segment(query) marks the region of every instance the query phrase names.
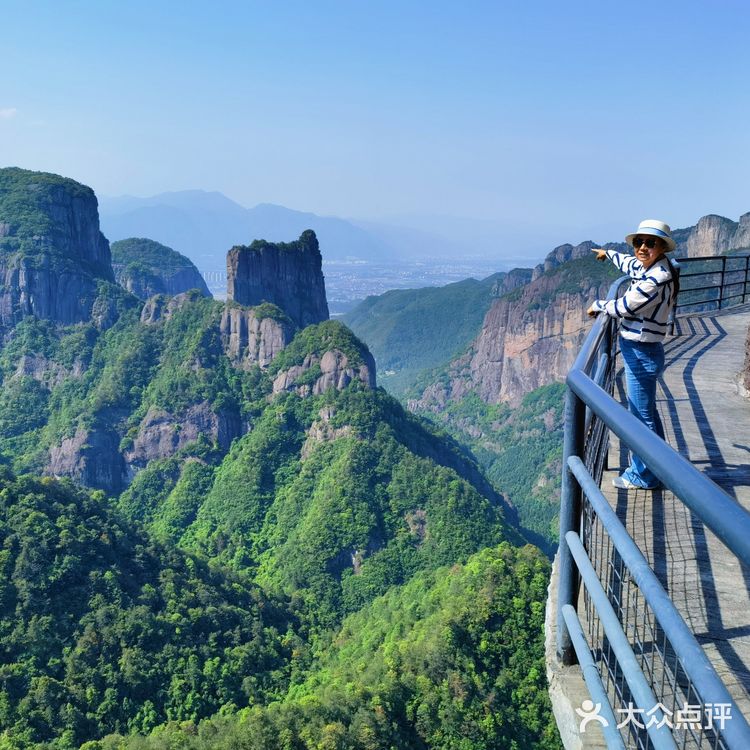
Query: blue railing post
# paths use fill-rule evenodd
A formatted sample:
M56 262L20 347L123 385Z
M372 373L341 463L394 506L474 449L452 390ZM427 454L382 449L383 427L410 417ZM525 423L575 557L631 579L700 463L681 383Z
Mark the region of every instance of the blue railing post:
M570 605L577 609L579 581L578 573L565 536L570 530L579 533L582 491L580 486L567 465L570 456L582 456L584 444L585 408L584 403L569 388L566 393L565 414L564 449L562 475L560 520L560 539L558 555L559 581L557 608L557 656L564 665L576 664L577 660L572 641L563 614L563 606Z

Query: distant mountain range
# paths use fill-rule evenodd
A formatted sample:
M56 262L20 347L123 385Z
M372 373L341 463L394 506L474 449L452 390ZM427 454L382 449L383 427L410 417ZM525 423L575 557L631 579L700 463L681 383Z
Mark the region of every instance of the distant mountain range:
M314 230L319 239L324 261L364 260L371 262L390 262L396 259L449 256L462 250L460 245L422 230L369 222L363 223L298 211L271 204L261 204L247 209L218 192L190 190L164 193L146 198L127 196L99 199L99 208L102 231L111 242L131 237L148 237L187 255L201 270L223 268L227 250L235 245L248 244L255 239L263 239L273 242L288 241L297 237L306 229Z

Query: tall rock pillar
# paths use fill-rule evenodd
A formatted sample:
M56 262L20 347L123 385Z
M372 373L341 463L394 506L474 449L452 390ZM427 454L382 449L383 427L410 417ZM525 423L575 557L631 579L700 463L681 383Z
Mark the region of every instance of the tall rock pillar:
M254 306L266 302L273 303L283 310L299 328L327 320L329 316L322 266L322 259L316 234L311 230L305 230L297 241L289 243L272 243L257 239L249 246L234 246L227 255L227 295L229 299L246 306Z

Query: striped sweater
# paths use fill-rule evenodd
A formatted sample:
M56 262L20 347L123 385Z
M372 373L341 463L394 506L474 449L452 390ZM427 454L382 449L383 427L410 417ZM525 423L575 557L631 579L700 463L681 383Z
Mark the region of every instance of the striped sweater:
M640 261L633 256L608 250L607 255L616 266L631 277L632 281L625 295L614 300L598 300L593 303L593 308L610 316L621 319L620 335L628 340L646 342L658 342L663 340L667 332L669 318L674 304L674 286L669 259L663 257L646 270Z

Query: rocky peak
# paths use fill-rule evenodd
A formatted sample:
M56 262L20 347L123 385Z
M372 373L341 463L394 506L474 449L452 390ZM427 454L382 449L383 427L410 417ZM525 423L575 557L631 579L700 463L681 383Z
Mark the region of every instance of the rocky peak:
M513 290L530 282L532 277L533 269L521 268L516 268L505 274L493 284L491 291L491 297L500 297Z
M750 249L750 212L744 214L739 218L739 222L732 240L732 249Z
M269 302L280 307L298 328L328 320L329 314L322 271L322 260L317 239L314 231L306 230L295 243L274 243L258 240L247 246L235 246L229 252L227 258L227 298L244 306L254 306Z
M592 250L601 246L591 241L586 241L574 246L568 243L559 246L554 249L546 256L545 260L534 268L532 274L531 281L534 281L544 274L558 267L567 262L581 258L588 257Z
M99 229L97 200L91 189L76 182L56 175L12 168L0 169L0 270L0 325L8 329L26 316L31 315L63 324L82 322L90 319L93 306L98 294L98 282L114 282L108 242Z
M676 254L681 257L703 257L722 254L727 252L750 249L750 211L739 217L738 223L720 215L711 214L704 216L693 226L673 231L673 236L677 244Z
M610 264L597 263L590 249L600 247L591 241L575 245L560 245L548 255L544 263L535 268L532 281L495 300L485 317L481 330L468 352L450 364L446 377L440 378L408 405L411 410L443 411L450 401L459 400L473 391L488 403L506 402L517 406L525 394L552 381L564 379L591 324L585 312L590 301L605 296L612 281L618 274Z
M185 305L195 300L196 291L192 291L170 296L159 294L153 296L148 299L141 310L140 321L147 325L152 325L164 320L168 320Z
M701 257L720 254L730 250L738 224L724 217L716 215L707 215L700 219L687 238L686 247L688 257Z
M196 267L187 257L164 245L146 238L132 238L112 243L111 249L113 270L118 283L141 300L145 300L157 294L176 295L196 288L203 296L211 296L205 281Z

